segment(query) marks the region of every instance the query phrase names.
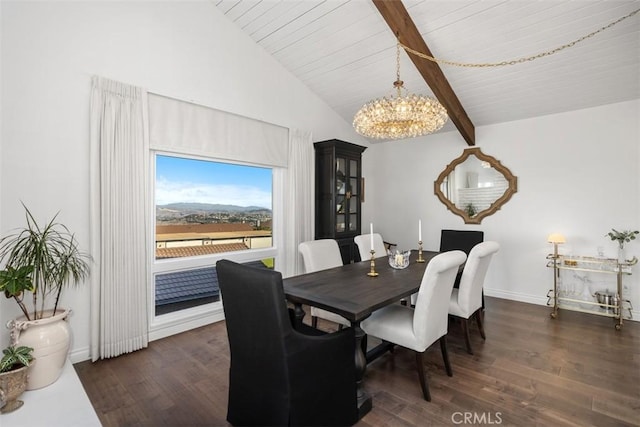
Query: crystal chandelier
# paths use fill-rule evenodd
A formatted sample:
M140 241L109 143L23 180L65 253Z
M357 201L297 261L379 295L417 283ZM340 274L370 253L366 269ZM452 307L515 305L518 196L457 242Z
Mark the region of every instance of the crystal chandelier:
M441 129L448 119L447 110L435 99L428 96L409 94L402 96L402 91L404 82L400 78L400 44L397 43L397 78L393 85L397 92L397 97L393 95L369 101L354 115L353 126L358 133L367 137L379 139L401 139L415 137L432 133Z

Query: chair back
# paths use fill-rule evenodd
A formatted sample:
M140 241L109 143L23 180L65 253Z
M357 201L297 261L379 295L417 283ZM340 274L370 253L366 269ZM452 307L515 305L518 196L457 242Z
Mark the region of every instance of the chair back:
M244 410L259 414L279 412L275 418L286 419L289 412L288 402L289 396L288 370L285 337L293 333L284 293L281 272L246 266L227 260L219 260L216 265L219 285L222 297L231 356L230 383L229 396L244 396L247 402L260 402L259 407L232 409L238 412ZM230 414L231 419L237 415Z
M466 256L461 250L447 252L437 255L429 261L422 280L415 305L413 324L414 335L419 344L426 347L447 333L449 300L452 292L454 282L459 266L465 262Z
M332 239L322 239L318 240L308 241L300 243L298 248L303 258L305 270L306 273L309 273L336 267L342 266L343 263L339 247L336 241Z
M482 306L482 293L485 277L489 266L493 256L499 250L500 246L497 242L491 241L487 241L474 246L469 255L464 268L460 282L458 294L458 304L465 316L469 316Z
M354 241L358 248L361 260L363 261L370 260L371 256L371 234L363 234L355 237ZM384 256L387 256L387 250L382 237L379 233L373 233L373 248L375 252L375 256L376 258Z
M455 250L460 250L464 252L468 255L473 247L479 243L483 242L484 236L484 231L464 230L441 230L440 252L445 252Z

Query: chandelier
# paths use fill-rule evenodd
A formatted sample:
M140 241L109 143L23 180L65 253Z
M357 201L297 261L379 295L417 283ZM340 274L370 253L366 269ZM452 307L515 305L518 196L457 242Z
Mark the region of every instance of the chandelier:
M354 115L353 126L358 133L367 137L379 139L401 139L415 137L432 133L441 129L449 118L444 107L434 98L427 96L411 94L403 87L404 83L400 78L400 45L398 41L396 58L397 66L397 78L393 85L397 92L396 96L392 95L388 97L379 98L368 102ZM401 94L404 88L406 95Z

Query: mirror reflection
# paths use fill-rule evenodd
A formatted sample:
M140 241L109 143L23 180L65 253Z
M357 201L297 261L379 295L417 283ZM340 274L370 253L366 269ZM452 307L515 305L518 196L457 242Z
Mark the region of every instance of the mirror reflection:
M462 217L466 224L479 224L483 218L496 212L517 190L517 178L504 166L496 159L481 152L479 148L471 148L465 150L461 156L448 165L435 182L435 193L442 202L454 213Z

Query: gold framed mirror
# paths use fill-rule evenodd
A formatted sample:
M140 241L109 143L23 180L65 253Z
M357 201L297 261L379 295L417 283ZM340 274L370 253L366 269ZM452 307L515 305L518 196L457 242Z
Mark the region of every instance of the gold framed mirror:
M463 218L465 224L480 224L483 218L493 214L503 206L517 191L517 179L510 170L493 157L485 154L477 147L473 147L464 150L462 155L451 162L438 177L434 184L434 193L446 207L453 213Z

